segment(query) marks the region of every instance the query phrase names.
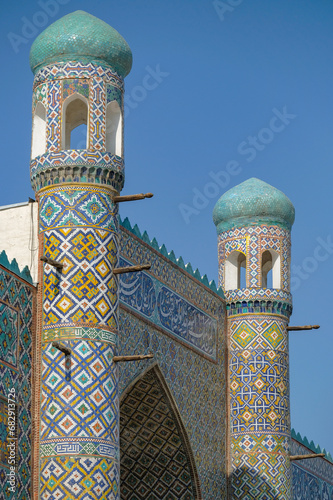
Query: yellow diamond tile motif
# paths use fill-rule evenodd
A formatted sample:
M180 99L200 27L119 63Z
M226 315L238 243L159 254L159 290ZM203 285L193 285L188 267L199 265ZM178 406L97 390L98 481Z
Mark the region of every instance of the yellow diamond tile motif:
M249 325L244 322L242 322L233 334L233 340L240 346L244 348L247 347L256 336L256 332L252 329L249 326Z
M275 322L262 334L265 339L271 344L274 349L278 347L281 343L282 342L284 337L282 332L278 325Z
M104 299L101 299L96 305L97 310L102 314L103 317L109 310L109 307L107 303L106 303Z
M63 297L56 305L56 307L62 311L64 313L65 313L71 308L73 304L71 300L69 298L65 297Z
M257 388L259 390L261 390L265 385L265 384L259 377L254 384Z
M242 418L246 421L248 422L252 417L252 414L247 410L242 414Z
M110 269L106 262L104 260L100 262L96 267L97 272L104 278L110 271Z

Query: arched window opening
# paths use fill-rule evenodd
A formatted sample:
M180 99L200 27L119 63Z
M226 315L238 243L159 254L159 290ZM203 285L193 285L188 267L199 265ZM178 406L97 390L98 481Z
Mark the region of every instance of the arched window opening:
M235 250L230 253L230 254L226 260L225 265L225 290L231 290L243 288L246 288L246 255L239 251Z
M262 257L261 269L262 275L262 282L261 284L262 288L270 288L279 289L281 288L280 265L280 255L276 251L272 250L267 250L263 252Z
M41 102L38 102L36 106L34 115L33 119L32 140L31 157L32 159L36 157L45 153L46 151L46 110L44 106Z
M122 117L121 110L117 101L113 101L108 104L106 110L106 151L110 153L121 157L123 156L122 147Z
M62 148L64 149L88 149L88 136L87 132L88 128L88 106L85 98L78 94L74 94L65 100L63 111Z

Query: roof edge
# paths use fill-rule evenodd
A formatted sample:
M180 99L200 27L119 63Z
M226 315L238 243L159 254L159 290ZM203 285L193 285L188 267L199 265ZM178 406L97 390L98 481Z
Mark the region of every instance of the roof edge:
M312 439L310 443L306 437L306 436L303 437L293 429L291 431L291 437L298 442L311 450L315 453L324 453L326 457L323 457L332 463L333 463L333 459L330 453L325 450L325 448L323 449L318 445L316 446L313 441Z
M163 256L170 260L174 264L175 264L181 269L185 271L212 291L218 295L222 298L224 298L224 294L222 288L216 286L215 280L209 281L207 276L205 273L203 277L198 269L193 270L192 264L188 263L186 265L182 257L176 258L175 254L172 250L169 252L163 243L160 247L155 237L151 240L146 231L142 233L136 223L133 228L127 216L123 221L119 216L120 221L120 225L129 231L151 247L153 249L158 252Z
M10 262L5 251L3 249L0 255L0 264L8 270L12 272L24 280L31 284L33 284L32 278L28 266L25 266L21 272L18 265L18 264L15 258Z

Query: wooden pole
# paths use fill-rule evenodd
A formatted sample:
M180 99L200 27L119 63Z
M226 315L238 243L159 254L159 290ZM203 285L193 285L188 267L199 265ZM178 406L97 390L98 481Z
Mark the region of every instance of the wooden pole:
M121 274L125 273L134 272L145 270L147 270L151 268L151 264L146 264L142 265L132 266L126 267L122 267L114 269L113 270L113 274Z
M296 455L290 456L290 460L292 461L299 460L315 458L317 458L321 457L321 458L325 457L325 454L323 453L319 453L321 454L312 454L300 455Z
M69 348L58 342L53 341L51 346L56 348L65 354L65 356L69 356L71 354L72 350Z
M51 265L52 266L58 268L56 269L61 269L63 268L63 264L62 263L49 258L45 256L41 256L43 257L40 257L40 260Z
M121 202L130 201L140 200L153 197L153 193L147 193L145 194L142 193L138 194L121 196L115 196L113 199L113 201L117 203Z
M319 329L320 327L320 325L307 325L303 326L287 326L287 331L295 331L306 330Z
M153 358L154 356L153 354L150 354L146 355L138 355L120 356L114 356L113 359L114 362L120 362L135 361L140 360Z

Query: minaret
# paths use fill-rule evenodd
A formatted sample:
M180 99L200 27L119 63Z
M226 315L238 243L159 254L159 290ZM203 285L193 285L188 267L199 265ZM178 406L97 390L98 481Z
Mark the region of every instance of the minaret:
M31 180L39 205L39 256L45 259L39 263L38 306L34 439L34 498L119 499L119 419L118 374L112 359L117 346L118 326L118 281L111 270L117 265L119 228L114 196L119 194L124 182L123 135L123 98L124 78L131 69L132 55L128 45L118 32L102 21L82 11L77 11L58 20L37 37L31 48L30 63L34 74L33 97L33 123L31 165ZM83 125L83 145L77 150L73 130Z
M218 236L219 282L225 293L227 312L229 403L229 437L230 443L229 472L230 498L240 500L266 500L270 499L291 500L291 472L289 456L290 434L289 369L288 337L287 327L292 308L290 289L290 233L294 218L294 207L288 198L280 191L257 179L252 178L231 189L220 198L215 207L213 216Z

